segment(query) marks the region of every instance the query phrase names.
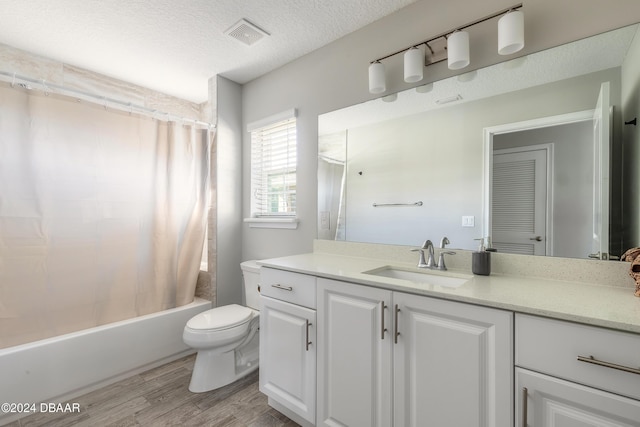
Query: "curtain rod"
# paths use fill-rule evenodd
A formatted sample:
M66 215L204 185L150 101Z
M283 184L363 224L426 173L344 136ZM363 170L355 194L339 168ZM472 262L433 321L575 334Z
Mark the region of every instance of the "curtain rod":
M38 85L38 88L46 93L50 92L54 92L84 100L97 104L111 107L126 112L133 112L145 115L156 119L168 121L170 120L187 122L195 125L207 127L211 130L216 128L215 124L198 120L182 117L166 112L161 111L128 102L121 101L116 99L74 89L51 83L46 82L44 79L38 80L5 71L0 71L0 80L10 83L12 87L17 84L26 89L33 89L30 84Z

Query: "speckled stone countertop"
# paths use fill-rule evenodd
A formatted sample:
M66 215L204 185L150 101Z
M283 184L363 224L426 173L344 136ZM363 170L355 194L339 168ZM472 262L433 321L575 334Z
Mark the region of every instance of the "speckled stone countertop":
M371 275L364 272L387 266L397 267L408 270L419 271L413 263L375 258L360 257L337 254L315 252L311 253L258 261L264 266L326 278L450 300L542 316L631 332L640 333L640 298L633 296L632 287L601 284L504 274L493 274L489 276L472 275L469 270L451 269L444 274L465 275L470 279L460 287L453 288ZM435 275L439 272L425 270Z

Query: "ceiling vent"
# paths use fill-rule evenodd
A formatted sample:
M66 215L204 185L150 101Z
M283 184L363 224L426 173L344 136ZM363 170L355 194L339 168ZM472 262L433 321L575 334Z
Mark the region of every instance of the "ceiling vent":
M265 37L270 35L268 33L260 28L244 19L242 19L228 29L225 33L226 34L248 46L250 46L256 43Z

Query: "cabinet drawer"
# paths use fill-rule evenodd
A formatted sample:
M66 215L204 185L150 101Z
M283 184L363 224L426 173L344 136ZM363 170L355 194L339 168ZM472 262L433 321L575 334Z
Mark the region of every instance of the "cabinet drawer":
M516 314L516 365L522 367L597 388L637 399L640 399L640 374L619 370L614 367L628 367L636 370L640 370L640 335L545 318ZM594 363L579 360L579 358L590 360ZM614 364L608 367L604 364Z
M310 308L316 309L316 278L313 276L286 271L262 267L260 275L260 291L261 295L288 302Z

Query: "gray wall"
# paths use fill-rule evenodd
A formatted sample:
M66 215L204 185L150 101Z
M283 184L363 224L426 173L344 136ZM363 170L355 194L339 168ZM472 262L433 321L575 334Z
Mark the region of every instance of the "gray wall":
M437 242L445 235L450 239L452 248L474 249L478 245L473 240L483 236L483 128L549 116L595 109L601 82L611 82L612 104L618 108L620 104L620 69L616 68L551 84L382 122L348 130L347 216L346 236L348 241L420 245L426 238ZM590 152L591 123L563 128L552 134L548 129L520 133L539 141L566 143L556 148L556 179L563 179L578 174L579 170L568 170L564 154L577 145L585 143L576 153ZM554 247L554 256L585 257L590 249L591 224L576 242L579 251L569 244ZM419 208L373 208L372 203L396 203L421 201L425 204ZM568 201L562 185L556 187L559 205L556 213L560 219L566 212L560 208ZM461 227L462 215L475 217L475 227ZM592 214L591 193L584 202L585 213ZM498 149L506 137L498 134L493 141ZM592 171L592 156L579 164ZM568 138L575 129L579 129L583 137ZM591 188L592 177L583 181ZM557 245L566 236L558 235ZM575 217L570 225L578 224ZM564 222L556 224L561 229Z
M623 240L623 250L640 246L640 171L638 167L640 163L640 131L637 126L627 125L622 127L623 137L623 181L622 185L623 193L623 219L626 230L625 236L629 236ZM622 69L622 82L624 97L622 101L623 121L629 121L640 116L640 48L632 48L629 51L637 53L627 57ZM633 45L640 47L640 38L637 33Z
M241 246L239 237L242 231L241 224L241 200L237 195L241 193L242 145L241 94L242 89L240 85L222 77L217 77L217 149L216 153L217 161L213 167L217 168L216 175L216 192L213 196L217 198L216 268L217 306L242 302L242 279L240 267L241 257Z
M512 5L513 1L489 0L479 2L464 0L424 0L418 2L242 86L242 115L244 125L290 108L298 108L299 163L298 168L298 200L300 224L297 230L249 229L245 224L242 228L242 259L267 258L311 251L316 232L317 118L319 114L371 99L367 84L367 68L370 61L377 58ZM633 0L617 0L615 8L608 2L597 0L525 0L526 32L526 46L521 55L636 22L640 16L640 2ZM448 76L445 63L426 68L427 78L413 86L402 81L401 55L387 61L388 77L388 92L394 92ZM472 43L472 67L466 71L503 60L495 52L495 39ZM243 132L243 162L242 215L249 216L248 132Z

